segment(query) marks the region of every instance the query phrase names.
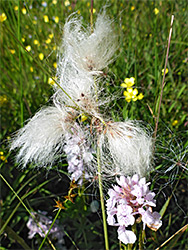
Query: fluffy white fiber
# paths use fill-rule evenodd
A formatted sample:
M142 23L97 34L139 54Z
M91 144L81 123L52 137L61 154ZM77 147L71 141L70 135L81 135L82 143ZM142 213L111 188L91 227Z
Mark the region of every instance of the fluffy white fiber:
M17 156L17 161L25 167L27 163L31 163L38 164L39 168L41 166L51 165L54 161L54 157L62 148L64 144L64 140L63 136L66 132L68 128L68 123L65 123L65 119L67 119L67 113L63 109L61 110L56 107L48 107L44 108L35 114L35 115L26 125L17 132L17 134L13 140L11 146L11 150L18 148L19 152Z
M64 35L63 39L64 51L65 56L78 70L82 70L93 75L97 75L101 73L101 70L108 66L111 62L115 52L117 49L117 38L114 34L112 27L112 21L104 14L98 15L93 32L91 34L91 27L85 28L82 25L81 19L77 17L72 17L68 19L64 27Z
M124 122L112 122L108 123L106 129L101 137L100 143L101 151L101 156L103 163L103 170L104 174L112 176L117 175L130 175L136 173L141 176L145 176L147 172L151 169L151 162L150 162L152 155L152 139L139 125L132 121L129 120ZM109 161L111 164L109 165Z

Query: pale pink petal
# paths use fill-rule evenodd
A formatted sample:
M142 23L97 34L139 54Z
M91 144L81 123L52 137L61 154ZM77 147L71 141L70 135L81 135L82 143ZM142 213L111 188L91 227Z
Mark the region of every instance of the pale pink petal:
M136 235L134 234L135 233L129 230L126 230L124 226L120 226L118 229L118 239L125 244L131 244L135 243L136 239Z

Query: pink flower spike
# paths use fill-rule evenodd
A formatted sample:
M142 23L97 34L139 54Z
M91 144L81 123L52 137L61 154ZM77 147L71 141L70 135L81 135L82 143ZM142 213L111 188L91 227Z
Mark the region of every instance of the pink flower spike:
M128 230L125 229L125 226L120 226L118 229L118 239L125 244L131 244L135 243L136 239L136 235L132 231Z

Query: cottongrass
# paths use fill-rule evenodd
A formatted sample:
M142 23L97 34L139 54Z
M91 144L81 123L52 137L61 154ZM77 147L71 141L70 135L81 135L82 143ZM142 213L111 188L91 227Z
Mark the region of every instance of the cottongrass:
M120 175L131 175L136 173L142 176L146 176L147 172L151 170L151 166L152 150L153 145L152 140L149 134L135 121L128 120L123 122L108 122L106 127L103 133L100 138L100 143L103 172L107 175L111 176ZM115 165L112 167L108 166L108 162L109 158L111 163L110 165Z
M64 29L63 45L64 49L64 58L69 61L78 70L84 71L85 74L100 75L102 70L110 64L114 58L114 54L118 47L117 41L117 37L114 33L112 26L112 21L107 17L105 13L101 13L103 14L98 15L93 32L91 33L90 27L84 28L82 24L81 19L75 16L70 16L70 17L65 24Z

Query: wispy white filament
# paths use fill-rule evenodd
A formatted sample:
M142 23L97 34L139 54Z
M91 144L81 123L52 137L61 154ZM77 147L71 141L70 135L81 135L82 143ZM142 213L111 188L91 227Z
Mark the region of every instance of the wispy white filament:
M152 139L139 125L132 121L129 120L124 122L109 122L105 130L100 139L100 143L101 151L103 162L103 172L108 175L112 176L117 175L131 175L135 173L139 174L141 176L145 176L147 172L151 168L152 146Z
M64 139L63 137L66 132L68 128L68 122L65 123L65 120L68 119L68 114L63 109L59 109L56 107L48 107L42 109L38 112L35 115L25 126L18 131L11 145L11 150L18 148L19 150L17 157L17 161L25 167L27 163L31 163L32 162L40 166L52 165L56 154L61 152L64 144Z
M84 28L82 24L81 19L77 17L72 17L68 19L64 27L64 34L63 41L65 58L67 58L78 70L82 70L86 73L89 73L93 75L99 75L103 69L111 62L115 52L117 49L117 38L114 34L112 27L112 21L103 13L97 17L93 33L91 33L90 27Z

